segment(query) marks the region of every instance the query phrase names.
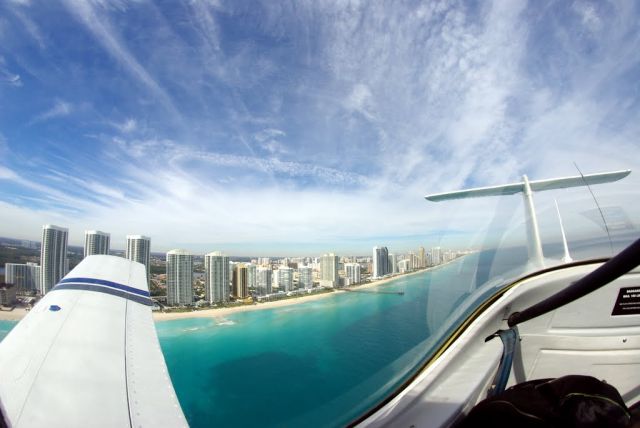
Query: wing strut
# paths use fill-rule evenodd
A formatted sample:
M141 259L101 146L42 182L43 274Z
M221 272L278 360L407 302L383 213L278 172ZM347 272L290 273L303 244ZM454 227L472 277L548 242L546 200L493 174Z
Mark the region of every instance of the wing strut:
M620 171L608 172L577 176L531 181L524 174L522 182L490 187L476 188L429 195L425 196L427 200L435 202L457 199L490 196L509 195L523 193L529 260L533 265L539 268L544 267L542 246L533 199L533 192L574 187L578 187L618 181L630 174L631 170L622 170Z

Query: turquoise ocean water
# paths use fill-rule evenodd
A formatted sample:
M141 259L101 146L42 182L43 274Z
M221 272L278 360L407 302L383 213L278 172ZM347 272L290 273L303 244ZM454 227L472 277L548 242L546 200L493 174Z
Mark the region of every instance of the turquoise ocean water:
M375 289L388 291L401 290L406 294L337 293L320 300L279 308L241 313L217 319L198 319L158 322L157 329L174 385L187 418L192 427L220 426L340 426L355 418L382 397L404 372L407 362L416 357L420 350L410 351L429 336L426 320L426 272L393 281Z
M400 278L370 290L403 291L404 295L337 292L320 300L283 307L235 314L225 317L166 321L155 323L173 383L186 416L192 427L225 426L331 427L344 425L360 415L389 393L426 354L430 332L427 319L428 289L433 286L434 275L444 279L460 272L457 262L443 268ZM0 337L4 336L15 323L0 321Z

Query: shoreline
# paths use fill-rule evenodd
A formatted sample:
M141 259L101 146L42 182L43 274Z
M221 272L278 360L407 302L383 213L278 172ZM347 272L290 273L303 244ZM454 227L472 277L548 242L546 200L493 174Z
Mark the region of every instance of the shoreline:
M440 265L373 281L365 284L346 287L343 289L336 289L332 292L304 295L293 298L232 307L215 308L182 312L173 312L165 313L157 311L152 312L153 321L167 321L180 319L197 318L213 318L224 317L236 313L277 308L289 306L323 299L349 292L344 290L365 290L383 285L392 281L430 271L440 268L450 263L452 261ZM0 321L19 321L29 313L25 308L17 307L12 310L0 310Z
M186 312L171 312L167 313L157 312L153 312L153 317L154 321L168 321L180 319L199 318L222 318L236 313L277 308L299 304L318 300L348 292L343 290L361 290L380 286L395 280L426 272L444 266L445 264L437 266L378 280L366 284L349 287L342 289L336 289L332 292L307 295L295 298L271 301L242 306L230 307L216 308Z
M26 309L21 307L17 307L12 310L4 309L0 310L0 321L18 321L25 317L29 313Z

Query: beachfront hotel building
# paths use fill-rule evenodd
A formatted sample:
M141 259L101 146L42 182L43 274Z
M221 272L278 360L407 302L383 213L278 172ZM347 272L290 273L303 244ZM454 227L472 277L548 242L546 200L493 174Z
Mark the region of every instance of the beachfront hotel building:
M377 246L373 248L373 278L381 278L389 273L389 264L388 251L387 247L377 247Z
M299 275L298 280L299 288L310 289L313 287L313 271L312 267L308 266L303 266L298 268L298 273Z
M190 252L180 249L175 249L166 253L167 291L167 303L171 306L184 306L193 304L193 256Z
M127 244L125 257L130 260L141 263L145 265L147 278L148 283L150 280L150 238L142 235L127 235Z
M10 263L5 263L5 282L8 284L13 284L18 291L39 291L40 289L41 272L40 267L35 263L28 263L24 264Z
M248 286L248 271L246 265L243 263L238 263L234 265L232 283L232 295L239 299L244 299L249 297Z
M389 273L393 274L397 274L398 272L397 257L394 253L389 253L388 260L389 258L389 266L388 264L389 269Z
M278 289L281 291L288 292L293 289L293 269L291 268L282 266L278 268L275 272L277 279Z
M272 272L271 267L259 266L256 271L256 287L259 295L263 296L272 293Z
M442 252L440 247L434 247L430 249L428 259L430 266L434 266L438 265L442 263L442 259L441 256Z
M110 234L101 231L93 230L85 231L84 257L92 255L108 255L110 248Z
M349 285L360 283L361 281L361 269L360 264L356 263L345 263L345 272L346 276L349 280Z
M418 254L418 268L425 268L427 264L426 254L425 251L424 247L419 247Z
M247 285L250 290L255 290L257 281L256 274L256 270L257 266L256 265L252 263L248 263L247 265L246 263L247 273Z
M338 267L339 263L339 257L332 253L322 255L320 265L321 269L321 285L336 287L339 285Z
M406 273L411 271L410 262L408 259L404 259L399 262L398 263L399 273Z
M68 235L68 229L52 225L44 225L43 230L41 247L40 264L41 267L40 272L41 276L40 283L40 293L43 295L49 291L66 275L68 267L67 253Z
M224 303L229 301L230 270L229 257L218 251L206 254L204 259L205 267L205 297L208 302L212 304L219 303Z

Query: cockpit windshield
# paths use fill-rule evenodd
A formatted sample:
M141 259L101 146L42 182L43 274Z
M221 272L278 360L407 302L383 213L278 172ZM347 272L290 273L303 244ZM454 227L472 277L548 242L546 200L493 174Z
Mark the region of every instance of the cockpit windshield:
M150 308L172 384L190 426L342 426L359 420L388 400L433 359L473 312L517 278L562 265L610 258L640 235L640 89L639 2L414 1L160 0L6 0L0 2L0 300L0 338L4 336L88 256L109 255L144 265L147 289L97 277L84 285L87 292L108 282L114 296L133 292Z

